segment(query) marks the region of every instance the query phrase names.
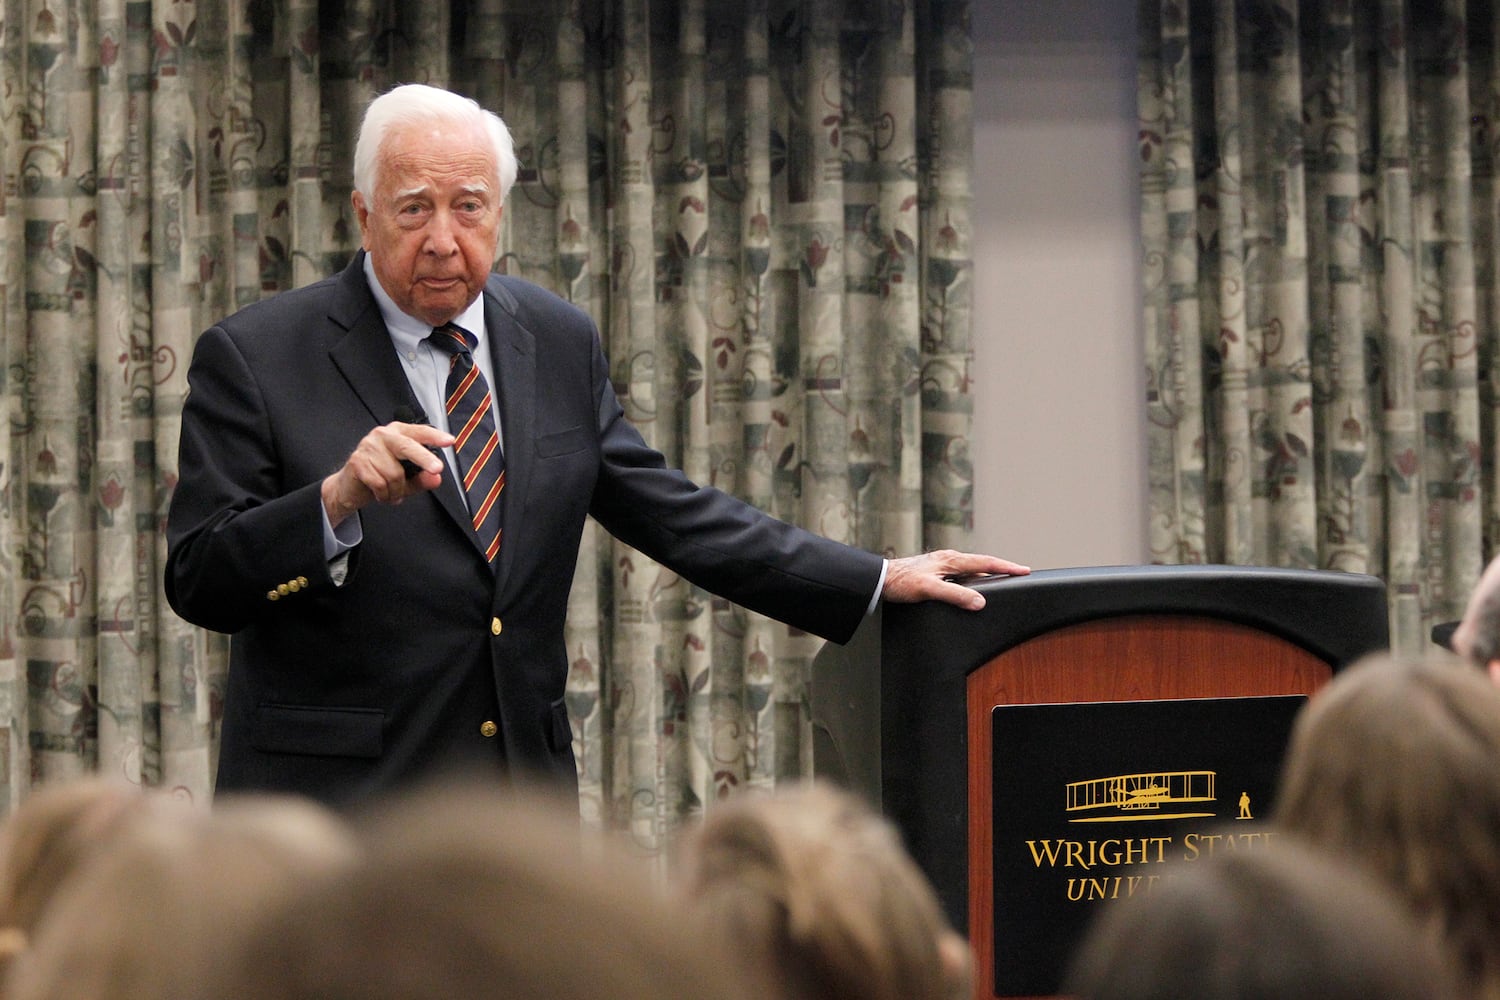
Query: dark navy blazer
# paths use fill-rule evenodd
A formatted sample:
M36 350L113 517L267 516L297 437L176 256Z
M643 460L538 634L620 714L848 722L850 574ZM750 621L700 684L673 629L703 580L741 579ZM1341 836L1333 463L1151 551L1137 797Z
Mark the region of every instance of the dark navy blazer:
M562 629L585 516L591 514L611 533L705 589L821 637L844 642L858 626L880 577L881 558L785 524L718 490L698 486L667 465L626 420L609 379L596 328L587 314L537 286L507 276L491 275L483 297L507 452L502 545L495 571L484 562L451 476L434 492L361 510L363 541L352 551L347 581L335 587L324 557L320 486L370 430L416 404L364 274L360 253L341 275L246 307L203 333L195 347L182 421L178 484L169 509L165 587L170 604L186 621L233 635L216 790L287 790L334 802L358 799L453 765L494 762L576 781L564 692L568 666Z

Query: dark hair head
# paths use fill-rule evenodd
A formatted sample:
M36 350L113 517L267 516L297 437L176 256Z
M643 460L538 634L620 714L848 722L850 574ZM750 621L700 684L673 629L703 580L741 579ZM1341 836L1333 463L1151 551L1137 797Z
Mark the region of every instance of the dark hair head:
M1217 854L1182 866L1149 894L1122 899L1104 908L1076 951L1066 977L1064 992L1078 1000L1365 1000L1440 1000L1451 995L1436 947L1392 893L1365 872L1282 837L1259 849Z

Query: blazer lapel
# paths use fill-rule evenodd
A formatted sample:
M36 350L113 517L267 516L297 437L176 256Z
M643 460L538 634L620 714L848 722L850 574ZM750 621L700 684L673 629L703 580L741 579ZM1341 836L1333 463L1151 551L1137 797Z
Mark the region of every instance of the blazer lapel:
M529 446L535 437L535 336L515 317L516 303L504 286L492 277L484 295L486 323L502 425L506 483L502 498L502 537L496 570L502 589L522 538L520 530L533 470L533 449Z

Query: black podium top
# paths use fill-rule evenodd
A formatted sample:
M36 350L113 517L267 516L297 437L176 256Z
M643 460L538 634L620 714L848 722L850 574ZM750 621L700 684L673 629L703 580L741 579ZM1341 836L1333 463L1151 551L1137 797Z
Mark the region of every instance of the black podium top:
M1336 668L1389 645L1385 587L1378 578L1359 574L1257 567L1145 565L1042 570L1023 577L1000 577L971 584L987 598L987 608L977 614L946 605L889 605L884 608L884 640L894 650L909 642L919 650L941 635L945 661L968 671L1027 639L1070 625L1124 615L1169 614L1194 615L1232 622L1265 631L1300 646Z

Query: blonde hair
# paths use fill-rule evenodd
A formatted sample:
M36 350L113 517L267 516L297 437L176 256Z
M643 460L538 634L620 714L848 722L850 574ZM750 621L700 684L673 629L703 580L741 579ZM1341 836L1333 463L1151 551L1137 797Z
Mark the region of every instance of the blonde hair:
M238 954L228 955L206 995L249 1000L409 1000L421 997L505 997L511 1000L550 1000L561 997L607 997L613 1000L742 1000L742 983L722 975L716 952L682 931L684 922L639 861L605 839L585 844L574 800L566 806L538 797L529 786L494 787L464 785L425 789L391 802L358 822L368 851L359 863L310 883L258 926Z
M41 917L67 881L99 845L105 844L133 819L145 813L155 802L137 785L96 776L85 776L35 788L0 828L0 977L29 949Z
M139 786L99 777L83 777L37 788L20 804L0 829L0 927L5 929L4 939L13 943L29 938L47 904L67 877L92 850L111 836L114 829L142 808L146 798Z
M1303 710L1294 726L1278 795L1275 820L1289 832L1358 862L1397 890L1445 943L1460 970L1485 996L1500 997L1500 783L1500 691L1483 674L1456 660L1402 661L1385 654L1368 657L1337 675Z
M247 797L218 805L210 812L158 795L153 808L96 848L60 890L40 922L29 949L13 965L4 990L7 1000L165 1000L193 996L225 943L233 940L284 894L313 874L347 863L354 857L354 841L332 814L308 800L267 796Z
M769 978L771 987L796 1000L955 1000L968 995L972 969L967 946L948 921L928 880L907 854L893 825L853 795L821 784L805 784L764 796L745 795L714 808L684 846L682 891L714 933L748 958L751 974Z

